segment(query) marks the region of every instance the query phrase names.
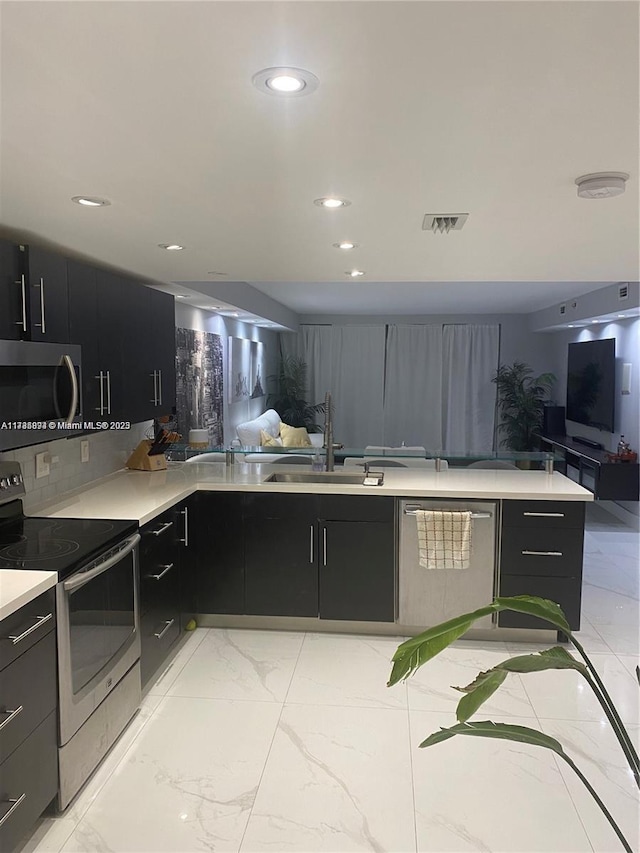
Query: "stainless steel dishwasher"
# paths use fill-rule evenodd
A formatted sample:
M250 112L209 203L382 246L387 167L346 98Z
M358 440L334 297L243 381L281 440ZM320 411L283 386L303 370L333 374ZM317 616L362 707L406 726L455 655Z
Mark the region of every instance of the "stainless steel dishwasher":
M400 533L399 556L399 624L423 629L488 604L493 600L496 559L496 537L497 503L490 501L444 501L440 498L399 501L399 523ZM468 569L432 570L420 565L415 510L439 510L470 511L472 515L471 548L470 564ZM475 622L474 628L491 628L491 615Z

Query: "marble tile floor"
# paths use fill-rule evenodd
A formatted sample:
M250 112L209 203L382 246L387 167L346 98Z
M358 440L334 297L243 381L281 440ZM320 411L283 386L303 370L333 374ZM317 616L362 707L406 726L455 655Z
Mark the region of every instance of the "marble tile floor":
M389 659L401 638L309 633L200 629L184 637L176 655L147 692L140 712L64 815L44 817L19 852L174 853L222 851L286 853L372 851L394 853L562 853L613 853L623 848L570 767L547 750L507 742L459 737L423 750L417 746L429 733L454 724L458 694L449 686L463 684L507 656L548 646L459 640L405 683L388 690ZM635 850L640 848L640 802L618 743L586 683L574 672L551 672L511 676L475 717L534 727L558 738L603 799ZM637 558L640 536L598 507L587 525L581 640L607 686L636 744L640 739L639 690L633 670L639 661L638 565L621 579L617 575L620 558Z

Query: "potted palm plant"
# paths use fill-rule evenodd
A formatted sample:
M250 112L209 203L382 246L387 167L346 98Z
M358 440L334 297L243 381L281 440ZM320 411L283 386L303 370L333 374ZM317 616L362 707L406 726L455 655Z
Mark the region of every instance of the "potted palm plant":
M278 372L267 377L267 381L274 390L267 396L267 406L275 409L281 417L282 421L293 427L304 427L309 432L321 432L322 430L315 422L316 416L324 412L324 403L312 404L305 399L307 392L307 365L302 357L282 354Z
M510 365L500 365L492 381L497 385L497 407L501 418L497 431L502 434L501 446L514 451L530 451L536 449L537 437L542 430L544 405L548 402L551 389L556 380L555 375L549 371L534 377L534 371L523 362L515 362Z

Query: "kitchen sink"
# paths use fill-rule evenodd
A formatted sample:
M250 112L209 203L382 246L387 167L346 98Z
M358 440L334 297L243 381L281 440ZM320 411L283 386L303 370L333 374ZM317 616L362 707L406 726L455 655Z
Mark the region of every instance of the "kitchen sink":
M343 484L348 485L352 484L363 485L364 481L364 474L344 474L337 472L288 472L286 473L274 473L268 476L264 481L266 483L285 483L289 484L296 483L324 483Z

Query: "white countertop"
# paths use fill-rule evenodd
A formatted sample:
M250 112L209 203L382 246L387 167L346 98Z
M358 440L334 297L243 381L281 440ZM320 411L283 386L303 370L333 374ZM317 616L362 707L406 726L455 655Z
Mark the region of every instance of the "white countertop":
M134 519L143 525L177 502L183 500L197 490L226 491L264 491L288 493L375 495L422 497L508 499L570 501L593 501L592 493L557 472L550 475L543 471L503 470L452 468L439 473L422 469L384 469L384 485L370 487L329 483L315 484L289 484L263 483L264 479L275 471L294 472L291 465L237 463L229 468L222 463L171 463L166 471L152 472L122 470L58 499L39 505L27 514L49 517Z
M0 621L13 613L21 607L55 585L57 581L57 573L48 571L37 571L2 569L0 573Z

